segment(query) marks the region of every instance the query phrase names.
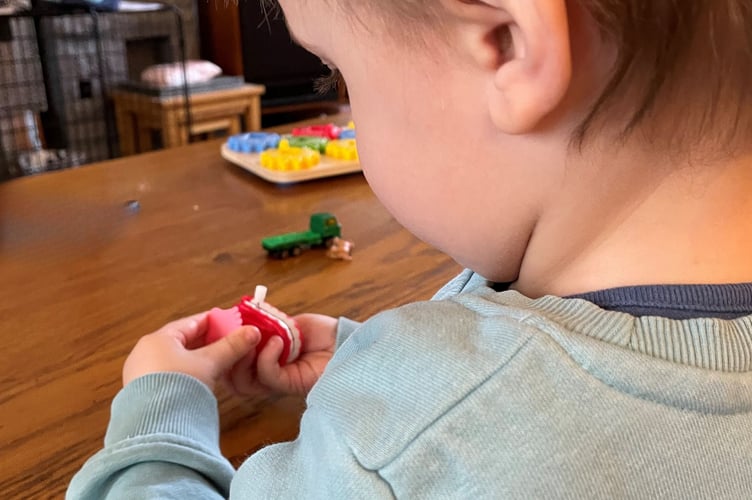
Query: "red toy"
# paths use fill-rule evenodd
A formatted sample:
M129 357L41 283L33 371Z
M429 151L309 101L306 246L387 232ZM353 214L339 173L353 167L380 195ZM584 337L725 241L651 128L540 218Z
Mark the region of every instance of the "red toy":
M260 285L256 287L254 298L244 296L238 305L228 309L213 308L210 312L208 318L208 330L206 336L207 343L214 342L245 325L254 325L260 330L261 339L255 351L259 353L271 337L276 335L283 339L284 345L279 361L281 366L294 361L300 354L303 339L296 321L264 301L266 296L267 288Z
M298 136L321 137L331 140L338 139L341 132L341 128L333 124L328 124L324 125L315 125L296 128L292 129L292 136Z

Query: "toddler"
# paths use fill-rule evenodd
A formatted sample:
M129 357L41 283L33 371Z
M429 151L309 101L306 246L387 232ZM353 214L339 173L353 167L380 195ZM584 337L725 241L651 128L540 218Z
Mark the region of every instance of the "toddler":
M467 269L430 300L383 312L363 323L308 314L297 317L306 342L300 360L281 368L276 362L283 345L271 341L254 360L258 331L247 327L209 346L195 346L207 328L205 313L172 323L140 340L124 364L124 387L114 400L104 448L86 463L70 484L69 498L580 498L752 498L752 109L748 97L752 75L752 2L748 0L279 0L294 37L347 81L364 173L383 204L414 234L445 252ZM224 377L243 395L261 388L308 395L298 439L262 448L235 471L219 452L217 407L211 389Z

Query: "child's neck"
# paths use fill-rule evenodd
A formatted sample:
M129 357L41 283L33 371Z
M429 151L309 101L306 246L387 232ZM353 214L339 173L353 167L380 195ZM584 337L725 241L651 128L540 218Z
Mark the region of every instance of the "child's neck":
M530 296L565 295L619 286L643 284L733 283L752 282L752 156L701 166L661 163L645 156L623 152L617 158L602 156L600 160L572 161L561 178L561 188L551 200L536 226L524 257L518 280L512 287Z

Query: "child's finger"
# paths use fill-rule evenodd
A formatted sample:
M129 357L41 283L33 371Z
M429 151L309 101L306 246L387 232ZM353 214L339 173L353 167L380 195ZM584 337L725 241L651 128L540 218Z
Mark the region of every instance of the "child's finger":
M303 347L303 352L312 352L326 350L333 347L336 342L336 336L338 320L328 316L308 313L304 313L294 317L304 335L305 339Z
M205 333L208 322L208 312L205 311L188 317L182 318L167 324L162 330L171 335L179 339L183 345L187 345Z
M283 340L278 337L272 337L264 348L257 357L257 376L260 383L273 389L286 391L289 380L289 375L279 366L279 359L282 353L284 346Z
M241 396L250 396L257 392L257 385L252 370L255 359L250 356L245 356L234 365L228 374L228 381L232 391Z
M199 350L202 354L211 360L213 365L217 371L216 375L226 372L231 367L249 353L256 345L260 339L260 334L256 328L252 327L243 327L213 343L204 347Z

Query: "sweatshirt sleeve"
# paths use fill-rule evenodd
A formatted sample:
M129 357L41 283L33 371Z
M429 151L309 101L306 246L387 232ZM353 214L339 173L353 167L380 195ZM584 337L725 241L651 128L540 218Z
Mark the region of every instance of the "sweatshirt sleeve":
M105 448L89 459L73 479L66 494L67 499L121 499L144 498L176 499L197 498L207 499L227 497L234 470L230 463L222 457L219 447L219 423L216 399L207 386L192 377L176 373L157 373L136 379L121 390L112 403L111 418L105 438Z
M231 499L259 498L270 499L274 498L295 499L299 498L328 500L335 499L375 498L383 499L395 498L391 486L380 474L378 470L365 466L342 434L342 429L331 420L325 412L310 406L302 418L300 436L296 441L268 446L247 459L240 468L232 484Z
M338 320L336 336L336 349L339 349L343 343L347 340L354 331L360 327L362 323L355 321L345 317L340 317Z

